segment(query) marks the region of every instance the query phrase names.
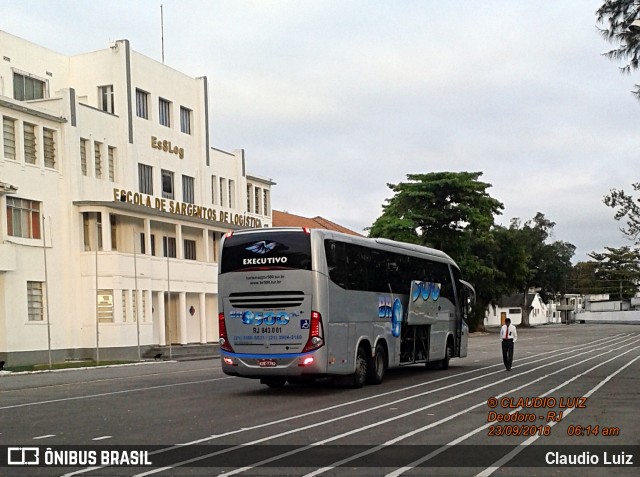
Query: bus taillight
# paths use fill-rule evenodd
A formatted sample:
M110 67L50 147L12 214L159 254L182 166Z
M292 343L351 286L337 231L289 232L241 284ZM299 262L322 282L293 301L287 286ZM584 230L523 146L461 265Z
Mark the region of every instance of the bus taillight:
M324 343L323 336L323 330L321 314L316 311L312 311L311 313L310 332L308 340L302 352L306 352L314 350L321 347Z
M220 348L225 351L234 352L228 340L226 329L224 313L219 313L219 340Z

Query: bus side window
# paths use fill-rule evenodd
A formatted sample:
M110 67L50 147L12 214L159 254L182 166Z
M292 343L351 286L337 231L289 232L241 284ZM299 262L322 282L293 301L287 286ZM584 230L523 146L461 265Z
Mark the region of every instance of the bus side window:
M347 277L346 284L346 288L351 290L368 291L370 282L370 270L371 258L368 252L369 250L364 247L352 244L346 244L346 258L347 264L346 271Z
M346 271L347 267L344 243L338 242L331 240L325 240L325 251L329 276L330 280L342 288L346 288Z
M389 281L386 260L385 261L386 252L373 249L371 251L371 271L372 277L371 290L380 293L389 293Z

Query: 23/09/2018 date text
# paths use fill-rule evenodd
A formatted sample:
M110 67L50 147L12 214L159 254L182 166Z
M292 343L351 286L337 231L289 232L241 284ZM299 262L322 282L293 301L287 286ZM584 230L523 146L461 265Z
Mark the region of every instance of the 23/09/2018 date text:
M545 436L549 436L551 432L551 427L547 425L493 425L489 426L487 436L532 436L536 435Z

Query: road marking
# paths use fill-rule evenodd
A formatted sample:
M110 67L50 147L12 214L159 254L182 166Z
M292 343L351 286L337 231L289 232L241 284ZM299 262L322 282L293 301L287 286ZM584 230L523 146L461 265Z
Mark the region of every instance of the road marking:
M88 380L54 384L46 384L37 386L6 390L1 391L4 393L14 393L27 390L39 389L70 386L75 386L83 384L90 384L113 381L137 379L148 377L163 376L178 374L202 372L204 371L208 372L216 368L198 368L200 369L173 371L152 373L146 374L108 378ZM176 362L166 362L166 364L171 364Z
M507 462L511 460L525 448L537 440L540 437L536 434L517 446L510 452L482 472L476 475L479 477L486 477L490 475ZM583 397L588 398L610 380L629 366L637 361L640 357L638 356L608 376L597 385L587 392ZM565 409L563 418L572 412L576 408L570 408L566 410ZM552 421L548 426L552 427L559 421ZM621 355L608 360L610 361L623 355Z
M55 437L55 435L51 434L47 435L45 435L34 437L33 438L34 440L45 439L52 437Z
M224 437L271 426L329 411L402 392L428 385L497 367L502 368L504 364L500 363L440 378L394 390L339 404L276 420L238 429L215 435L208 436L203 438L157 450L150 453L150 455L168 452L186 446L199 444ZM620 339L628 335L624 333L612 335L597 339L587 343L556 349L531 356L527 356L526 360L551 354L555 355L525 363L532 364L565 354L571 354L576 347L584 350L599 345L603 342L611 343L615 339ZM209 455L191 461L177 463L173 466L154 470L138 476L148 475L166 470L171 470L175 467L213 456ZM390 405L386 403L360 412L350 414L317 424L318 425L342 419ZM63 477L69 477L97 470L104 467L88 467L64 475ZM436 392L454 386L502 372L498 371L428 392ZM215 455L241 448L244 444L213 454ZM424 393L400 399L403 400L412 399L424 395ZM526 361L522 358L514 361L516 363ZM271 437L250 443L257 443L274 437ZM297 432L306 428L290 431ZM576 356L573 355L566 359L571 359Z
M61 402L93 398L114 395L131 393L135 392L174 387L211 382L228 379L232 377L226 377L217 378L195 381L153 386L109 392L83 396L78 396L49 400L27 403L19 404L0 407L0 410L12 409L16 408L40 405Z
M149 455L159 454L172 451L187 446L201 444L216 439L275 425L351 405L428 385L447 380L497 367L502 368L503 364L499 363L448 376L390 391L343 403L281 419L218 434L160 449L149 453ZM584 349L594 346L598 346L601 341L609 342L614 338L619 338L622 334L617 334L613 336L597 339L586 345L577 345L558 350L549 351L532 356L529 358L565 351L567 352L555 355L570 354L575 347ZM240 447L232 447L215 453L211 455L177 463L172 467L165 467L137 475L140 477L172 469L176 467L234 450ZM389 402L378 406L320 423L319 425L328 423L387 406ZM65 474L61 477L71 477L103 468L104 467L89 467ZM447 386L430 391L428 393L434 392L488 376L483 375L460 383ZM394 401L398 402L424 395L419 394ZM552 357L547 357L531 363L535 363ZM489 374L495 374L502 371L496 371Z
M394 421L399 418L406 417L421 412L425 410L460 398L464 396L471 395L479 391L493 386L498 383L490 383L486 385L430 404L407 412L403 414L372 423L317 442L264 460L223 474L219 474L220 477L233 475L244 472L258 466L264 465L312 448L319 445L323 445L333 441L359 433ZM381 448L385 445L389 445L415 434L422 430L418 430L387 442L383 445L377 446L356 456L352 456L338 462L334 465L325 467L305 475L305 477L311 477L325 472L354 459L370 453ZM424 427L425 430L440 424L468 412L473 409L481 406L486 405L486 399L479 404L436 422ZM518 374L504 379L498 382L500 383L511 380L516 376L521 376L538 370L565 360L563 359ZM533 383L546 378L546 375L520 387L526 387ZM573 356L576 357L589 352L584 352ZM608 348L605 345L602 349ZM606 351L604 355L611 351ZM568 368L564 367L561 371Z
M464 435L459 437L437 449L426 456L388 474L384 477L396 477L407 471L412 469L418 466L465 440L495 424L495 422L490 422L473 430ZM539 396L544 397L558 390L599 367L632 351L639 349L636 347L610 359L598 364ZM567 369L608 353L608 351L599 355L586 359L579 363L566 367L548 375L549 376L563 372ZM521 389L520 387L501 394L495 397L501 397L505 395L510 394ZM523 409L520 407L509 412L509 414L513 414ZM484 402L474 406L471 409L487 404ZM529 384L532 384L546 377L544 376ZM554 420L549 426L556 425ZM640 359L640 357L633 359L633 361ZM565 411L564 416L570 413ZM484 471L490 470L493 466ZM421 429L426 431L426 427Z
M277 456L219 475L228 476L248 471L255 467L269 463L309 449L315 446L324 444L395 420L404 417L421 412L430 408L459 398L538 370L591 352L596 350L573 354L567 358L558 360L511 376L506 378L469 391L411 411L353 430ZM240 449L248 445L253 445L292 434L365 413L388 406L388 403L379 405L334 418L286 431L249 442L204 455L199 456L164 467L138 474L134 477L143 477L165 471L181 466ZM421 397L425 395L444 390L479 379L504 372L501 370L414 395L398 399L394 402L400 402ZM601 350L619 343L612 344L608 342ZM502 367L502 363L487 368L498 366ZM422 384L408 387L411 388L426 384ZM543 361L549 358L544 358L535 362ZM573 352L569 352L559 354L569 354ZM579 345L583 350L586 347ZM487 405L485 400L482 405ZM556 353L555 357L560 355ZM316 411L306 414L312 414ZM634 338L626 338L630 340Z
M94 441L98 441L112 438L112 436L100 436L102 437L98 437L91 439Z

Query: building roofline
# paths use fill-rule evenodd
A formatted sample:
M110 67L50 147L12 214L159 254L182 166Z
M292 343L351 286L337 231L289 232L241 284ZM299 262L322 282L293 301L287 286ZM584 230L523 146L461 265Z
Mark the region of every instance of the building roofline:
M12 98L2 96L0 99L0 106L2 106L12 110L28 114L47 120L60 123L64 123L68 121L65 117L57 116L34 107L31 103L10 99ZM58 100L62 98L51 98L50 99Z

